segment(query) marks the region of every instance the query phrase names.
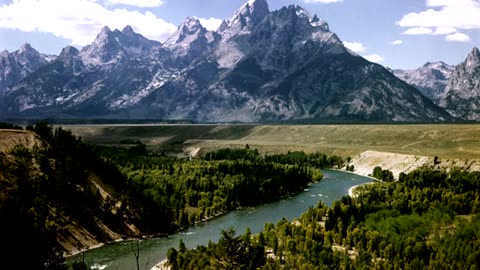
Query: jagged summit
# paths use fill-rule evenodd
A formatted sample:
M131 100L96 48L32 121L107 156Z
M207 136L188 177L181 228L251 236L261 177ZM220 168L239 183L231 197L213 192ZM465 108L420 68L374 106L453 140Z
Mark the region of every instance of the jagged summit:
M435 62L427 62L421 67L426 68L440 68L446 67L450 66L448 65L442 61L437 61Z
M235 13L233 17L228 21L228 27L221 27L226 29L226 35L229 37L233 36L243 31L247 32L256 24L260 22L267 16L270 14L269 6L266 0L250 0L239 8Z
M476 47L474 47L471 52L470 55L478 55L476 56L480 55L480 50Z
M108 26L104 26L101 30L100 32L97 36L94 42L95 44L95 42L104 40L108 38L112 32L110 28Z
M68 46L64 48L63 48L59 56L61 58L70 57L78 55L79 51L78 49L72 46Z
M250 18L255 21L259 21L261 20L270 13L269 7L267 1L265 0L250 0L241 7L237 12L234 17L239 16L243 16L247 18Z
M433 101L437 102L439 98L443 95L449 79L451 75L455 68L441 61L436 62L427 62L422 66L416 69L412 70L396 70L392 71L394 75L415 87L424 95Z
M21 52L32 51L34 50L32 46L28 43L25 43L21 46L20 51Z
M133 29L130 25L125 26L122 30L122 33L128 35L132 35L136 34Z
M79 51L72 47L65 48L58 59L29 75L28 80L16 81L10 90L0 95L0 112L15 116L26 116L45 117L63 115L83 118L88 117L129 118L189 119L197 121L220 122L238 121L249 122L307 120L314 121L421 121L449 119L449 115L429 101L416 90L395 77L382 67L349 52L335 33L330 31L326 22L297 5L287 6L271 12L266 0L251 0L240 7L229 20L223 21L217 32L207 31L196 17L188 17L168 39L164 44L149 40L138 34L129 25L120 31L104 27L93 42Z
M201 24L199 20L195 17L187 17L184 22L184 23L180 25L177 29L177 31L172 34L165 42L166 47L170 47L180 43L188 37L194 35L198 36L203 34L204 35L207 31Z
M150 40L135 32L134 31L131 26L127 26L121 31L117 29L113 31L106 25L97 36L93 43L81 49L80 56L85 64L92 65L113 64L124 61L130 57L144 57L154 47L161 46L161 43L156 41Z
M224 19L220 25L217 29L216 32L221 33L225 31L227 29L228 25L228 21Z
M25 43L17 50L10 53L6 49L0 53L0 93L4 91L8 87L12 86L20 81L35 71L42 66L48 63L46 59L28 43Z
M188 16L182 26L180 28L184 31L193 32L204 27L202 25L198 18L192 16Z
M183 24L178 27L177 31L172 34L164 43L164 47L168 49L173 53L172 57L177 64L181 65L189 65L194 60L207 53L217 44L220 39L220 37L218 33L210 31L203 27L198 18L194 17L187 17Z
M454 116L464 119L475 120L480 120L480 51L475 46L469 54L465 60L465 61L456 66L443 95L438 103Z
M467 57L466 61L466 65L465 65L468 71L473 72L474 72L474 69L478 68L480 65L480 52L478 48L476 47L475 46Z

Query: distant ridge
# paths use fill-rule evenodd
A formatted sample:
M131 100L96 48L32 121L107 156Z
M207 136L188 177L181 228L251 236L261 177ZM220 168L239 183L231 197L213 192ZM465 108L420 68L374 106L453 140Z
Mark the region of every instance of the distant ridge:
M265 0L251 0L243 5L230 19L224 21L217 31L207 31L196 18L190 16L164 44L146 39L127 26L122 31L103 28L93 43L79 50L68 46L55 61L41 62L37 68L14 82L0 88L0 114L9 118L79 118L136 119L151 118L175 120L180 119L202 122L326 122L436 122L452 120L451 116L422 95L418 90L394 76L382 66L368 61L345 48L343 43L326 22L297 5L291 5L271 12Z

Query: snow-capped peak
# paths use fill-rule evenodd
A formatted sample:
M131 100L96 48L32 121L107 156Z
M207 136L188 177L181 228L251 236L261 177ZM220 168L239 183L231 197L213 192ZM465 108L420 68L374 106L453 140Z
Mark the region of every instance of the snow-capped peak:
M191 34L203 28L198 18L194 17L187 17L184 23L179 28L183 33L187 33Z
M323 30L328 32L329 30L330 32L328 23L324 20L320 18L315 14L310 20L311 25L317 28L317 27L323 29Z
M178 27L177 31L170 36L165 42L166 47L171 47L184 42L186 39L189 44L193 38L194 39L206 34L207 31L201 24L199 20L195 17L187 17L183 24ZM191 36L192 38L187 38Z
M241 26L240 28L247 26L252 22L254 23L259 22L264 18L270 13L267 1L265 0L251 0L246 3L238 10L235 13L231 20L230 19L231 24Z
M33 48L29 43L25 43L17 50L10 53L6 50L2 51L0 54L0 58L8 60L6 61L0 61L0 93L7 87L16 83L38 69L40 67L46 64L47 62L40 53Z
M310 22L311 19L311 16L309 12L300 6L298 5L293 5L289 7L291 7L294 8L298 17L307 18L308 18Z

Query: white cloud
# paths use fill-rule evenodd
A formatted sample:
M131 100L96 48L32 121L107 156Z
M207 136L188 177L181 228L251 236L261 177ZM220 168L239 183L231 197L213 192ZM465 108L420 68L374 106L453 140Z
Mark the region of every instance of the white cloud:
M371 54L367 55L362 56L369 61L372 62L378 63L383 61L384 59L383 57L377 54Z
M0 6L0 28L16 29L27 32L45 32L54 34L56 36L72 40L72 45L79 45L83 46L92 42L103 26L108 26L112 29L121 29L127 25L130 25L137 31L148 38L163 41L172 33L176 30L176 26L167 22L148 11L144 13L137 11L132 11L125 9L108 9L96 0L14 0L8 5Z
M306 3L332 3L341 2L344 0L302 0Z
M446 36L446 40L452 42L470 42L471 40L469 36L465 34L461 33L455 33Z
M358 42L348 42L344 41L343 43L345 47L346 47L356 53L362 53L366 51L366 48L362 43Z
M418 35L433 34L433 30L429 28L423 27L414 27L416 28L411 28L402 33L408 35Z
M397 23L400 27L419 28L429 28L431 31L433 27L438 30L437 34L451 34L453 31L444 31L448 29L458 29L462 30L475 29L480 29L480 1L476 0L426 0L427 9L421 12L416 13L414 12L404 15ZM432 33L425 32L425 34L430 34Z
M360 42L348 42L344 41L343 43L345 47L356 53L360 54L361 56L371 62L375 62L377 63L383 61L383 57L377 54L366 54L367 50L367 47L365 46Z
M114 4L120 4L132 6L143 7L149 8L150 7L156 7L161 6L164 2L161 0L108 0L109 3Z
M208 30L214 31L218 29L218 28L221 24L223 20L211 17L211 18L206 19L204 18L198 18L198 19L202 25L203 26Z
M454 33L457 31L455 28L451 27L438 27L433 34L436 35L446 35Z
M390 43L393 45L399 45L403 44L403 40L395 40Z

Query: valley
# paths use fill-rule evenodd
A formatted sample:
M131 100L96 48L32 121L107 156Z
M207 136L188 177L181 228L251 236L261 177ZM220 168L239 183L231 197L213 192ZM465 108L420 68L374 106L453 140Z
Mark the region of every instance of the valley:
M56 210L50 214L43 212L39 217L56 221L49 234L57 230L57 239L51 244L69 253L116 240L142 236L170 236L141 241L142 263L149 267L168 256L170 260L172 249L180 239L191 239L187 248L204 245L210 240L222 242L226 228L237 215L248 215L241 219L247 221L253 209L267 209L277 204L283 209L290 209L282 204L287 196L311 197L333 205L329 208L323 204L309 208L302 217L292 221L299 229L313 220L305 217L313 213L322 225L315 230L325 236L323 263L343 255L336 253L326 254L339 248L349 248L344 241L353 241L354 226L360 226L353 219L333 222L329 215L352 215L362 223L367 216L361 211L378 211L361 205L371 205L366 200L385 200L371 196L385 192L382 186L398 189L405 185L423 187L427 193L430 185L438 191L446 190L438 200L457 213L473 216L478 206L474 201L465 200L466 196L478 196L468 187L477 185L475 181L479 170L477 138L479 129L478 125L177 125L71 125L50 129L39 123L27 131L2 130L0 142L2 163L8 170L0 174L0 179L10 186L26 188L15 163L24 164L34 183L39 180L38 202L46 201L43 207ZM77 263L109 269L126 269L134 266L131 251L132 240L105 246L68 259L68 266ZM279 216L271 217L262 210L254 223L244 223L236 229L239 234L246 227L252 227L254 234L262 231L262 224L267 222L262 233L276 235L281 254L289 258L304 256L282 239L281 227L290 223L283 219L273 227ZM354 204L347 207L358 207L353 213L337 206L351 204L346 195L351 187L372 181L359 175L369 176L376 166L391 171L398 182L386 182L360 188L356 192ZM421 225L425 230L431 230L437 226L452 226L458 222L456 216L449 212L436 213L429 210L425 215L434 215L435 222ZM211 253L184 249L180 246L178 264L199 260ZM358 252L364 247L357 242L354 249L348 251L354 264L367 263ZM61 195L63 190L89 204L83 210ZM354 174L324 170L322 174L317 168L340 168L346 165L354 165ZM268 265L275 264L277 269L290 262L267 257L273 251L265 251ZM409 206L420 214L428 209L424 199L414 198L421 201ZM260 244L271 248L275 246L273 238L264 243L254 235L251 249ZM309 192L323 174L327 177L319 183L318 194ZM381 207L403 200L402 194L394 193L395 197ZM437 180L446 181L450 186L445 189L435 186ZM212 231L199 237L195 234L200 227ZM91 145L74 140L69 131ZM71 190L72 181L84 188ZM160 214L167 223L155 223ZM11 199L4 192L5 208ZM288 212L288 216L298 216L300 211ZM376 251L372 253L387 257L392 255ZM459 183L464 183L460 192L454 187ZM188 226L207 221L198 228ZM452 170L455 166L468 171L464 172ZM12 147L15 144L24 145L27 149ZM351 224L346 233L342 224ZM48 156L54 167L44 162ZM452 171L452 175L442 173L443 169ZM41 190L52 190L42 196ZM447 182L448 177L455 178L454 182ZM194 159L183 159L188 156L199 157ZM306 206L301 198L303 212ZM35 165L37 158L42 166ZM395 218L396 212L388 212ZM379 227L368 230L384 230ZM419 240L426 236L421 232ZM327 152L328 156L316 153ZM268 190L268 199L263 193ZM12 193L19 197L23 193ZM183 265L180 269L191 269ZM435 249L427 252L441 252ZM399 264L400 258L393 258ZM367 236L368 241L376 241Z
M249 0L224 1L219 5L197 0L171 1L84 0L62 1L33 0L0 3L0 32L9 36L0 53L0 222L0 268L60 270L203 269L255 270L262 269L480 269L480 52L473 34L479 29L480 4L479 0L394 2L378 1L309 0L285 1ZM26 10L35 11L35 16L24 16ZM26 36L32 40L14 43ZM21 253L24 261L13 260Z
M365 151L373 151L432 157L437 156L444 160L451 160L460 159L465 160L480 159L480 126L476 124L447 124L389 125L206 125L153 125L65 125L64 127L88 142L97 144L121 146L127 140L140 140L150 151L173 151L182 152L194 148L200 148L200 153L224 147L243 147L247 144L263 153L269 154L282 153L290 151L303 151L307 153L320 152L347 157L353 157Z

